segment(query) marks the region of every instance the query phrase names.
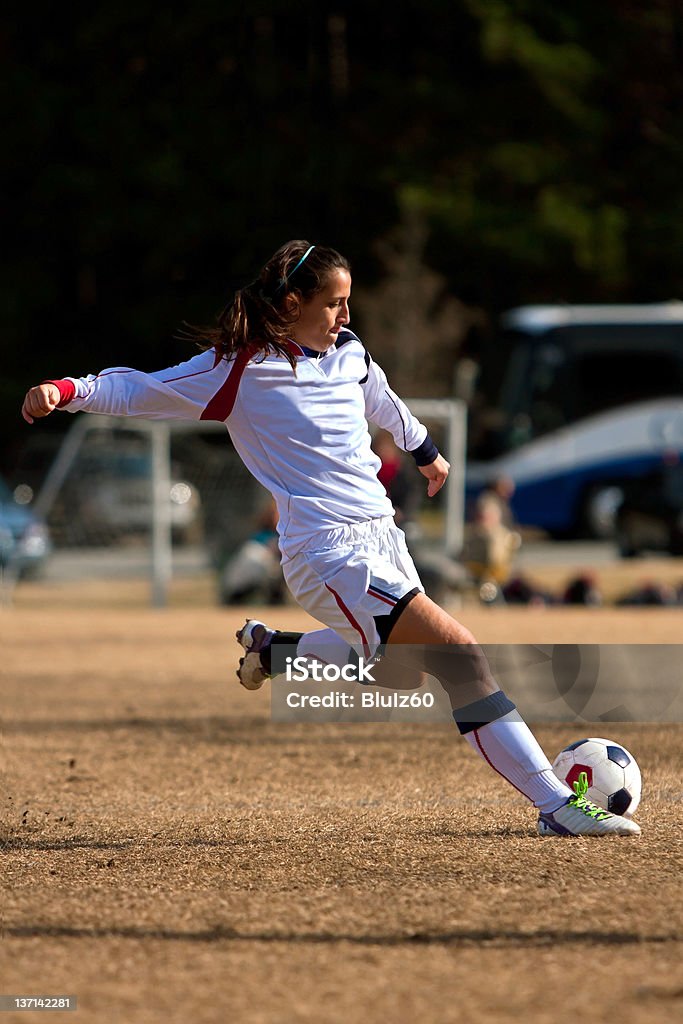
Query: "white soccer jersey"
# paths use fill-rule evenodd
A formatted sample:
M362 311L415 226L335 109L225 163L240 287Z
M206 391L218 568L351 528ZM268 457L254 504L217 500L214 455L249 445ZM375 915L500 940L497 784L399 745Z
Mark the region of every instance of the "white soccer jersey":
M369 356L359 339L350 330L342 330L334 347L322 355L290 343L297 358L296 374L286 359L278 355L250 358L244 352L228 360L213 350L203 352L174 367L151 373L119 367L81 378L67 378L75 388L74 397L64 406L71 412L79 411L160 419L212 420L225 422L237 453L257 480L273 494L278 506L281 549L290 553L310 545L315 534L344 524L380 518L394 512L377 475L381 462L372 449L367 420L389 431L400 449L412 452L429 443L426 429L388 385L384 372Z

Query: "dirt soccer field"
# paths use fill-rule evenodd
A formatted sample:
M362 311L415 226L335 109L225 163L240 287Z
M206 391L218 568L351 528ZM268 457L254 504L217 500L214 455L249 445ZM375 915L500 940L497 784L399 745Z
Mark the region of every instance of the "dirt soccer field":
M3 706L2 805L3 958L0 993L23 995L76 995L79 1009L64 1019L100 1022L441 1022L674 1021L683 1015L682 728L679 724L542 725L537 734L550 755L581 735L610 733L634 752L644 770L639 840L539 839L532 808L479 761L450 725L271 723L268 690L247 694L233 679L238 650L232 635L245 616L216 608L151 611L110 594L116 607L98 607L81 588L82 607L27 601L0 613ZM472 610L462 615L483 642L680 642L681 610ZM298 610L287 609L276 618L291 629L311 622ZM45 1019L32 1012L8 1013L2 1021Z

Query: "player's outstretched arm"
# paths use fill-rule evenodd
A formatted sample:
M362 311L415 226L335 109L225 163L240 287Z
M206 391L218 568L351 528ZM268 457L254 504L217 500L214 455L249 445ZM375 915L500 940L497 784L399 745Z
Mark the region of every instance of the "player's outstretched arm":
M21 412L27 423L32 424L36 418L41 418L50 414L58 405L61 399L59 388L53 383L43 383L28 390L24 400Z
M446 481L449 473L450 465L443 456L439 454L433 462L425 466L418 466L419 470L428 480L428 497L433 497L442 487Z

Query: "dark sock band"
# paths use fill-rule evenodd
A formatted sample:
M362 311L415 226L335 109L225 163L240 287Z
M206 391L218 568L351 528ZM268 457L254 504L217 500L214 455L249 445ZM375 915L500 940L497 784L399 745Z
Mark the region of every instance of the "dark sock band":
M260 658L263 668L268 674L272 674L272 645L288 645L295 648L304 634L300 632L276 631L269 645L260 652Z
M453 711L453 717L462 735L466 734L503 717L516 709L515 705L501 690Z

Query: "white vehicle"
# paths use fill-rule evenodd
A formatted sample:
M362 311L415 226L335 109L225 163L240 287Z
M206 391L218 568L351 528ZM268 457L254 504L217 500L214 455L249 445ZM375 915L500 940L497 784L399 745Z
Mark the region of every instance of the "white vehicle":
M667 459L683 458L683 302L637 306L531 306L512 310L502 318L503 332L490 359L503 362L500 379L488 388L488 400L497 406L498 424L487 446L499 452L492 458L468 463L467 492L473 497L487 482L506 476L515 482L512 510L519 523L537 526L557 535L585 532L599 536L611 535L624 484L654 471Z
M81 529L92 534L100 543L113 542L127 535L144 534L149 530L152 514L151 476L152 472L151 458L146 445L133 442L119 444L84 445L78 467L81 476L66 483L77 491L71 498L78 506ZM200 501L197 489L187 481L174 475L170 482L170 517L173 536L178 543L191 542L200 536Z

